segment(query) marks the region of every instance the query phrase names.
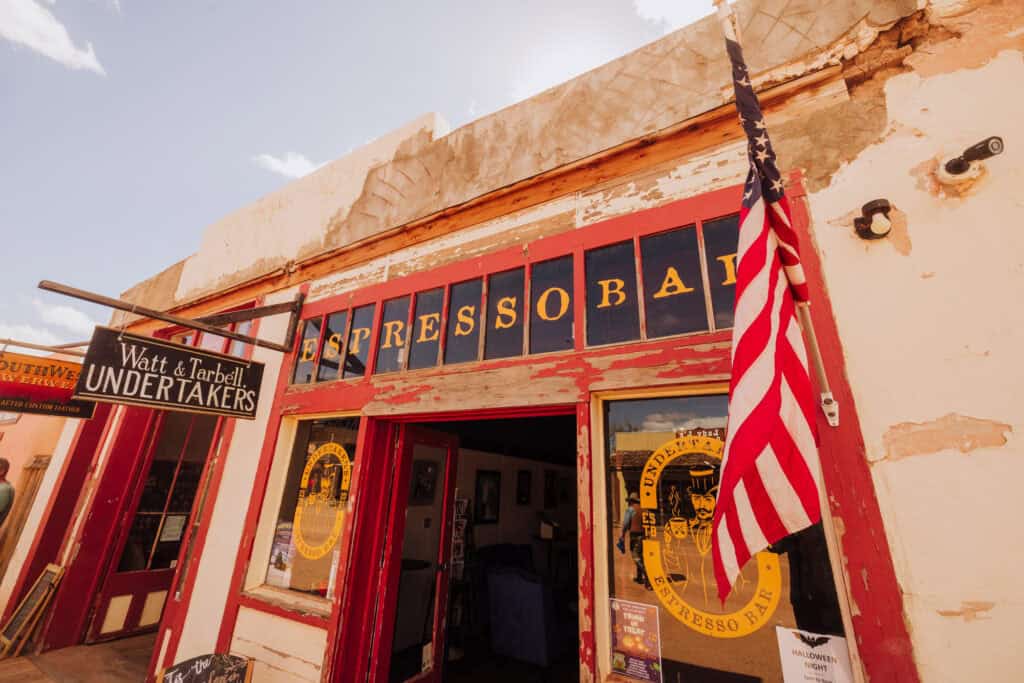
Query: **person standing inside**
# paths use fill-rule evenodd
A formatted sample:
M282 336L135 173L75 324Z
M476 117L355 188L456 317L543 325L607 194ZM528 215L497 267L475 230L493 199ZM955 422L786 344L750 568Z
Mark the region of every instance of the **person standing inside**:
M652 590L645 568L642 553L643 530L642 523L642 514L639 495L631 492L627 499L629 506L624 515L619 542L624 544L627 534L629 535L629 546L632 559L636 566L636 575L634 579L635 583L642 584L648 590Z
M0 458L0 530L13 505L15 492L13 485L7 481L6 476L9 470L10 464L8 460L4 458Z

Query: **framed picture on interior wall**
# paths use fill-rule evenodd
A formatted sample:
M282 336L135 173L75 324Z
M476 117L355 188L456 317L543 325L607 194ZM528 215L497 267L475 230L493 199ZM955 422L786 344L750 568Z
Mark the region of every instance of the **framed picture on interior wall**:
M469 500L465 498L455 498L455 520L463 520L467 519L469 510L468 508Z
M432 505L435 498L436 485L439 468L436 462L428 460L415 460L412 465L409 505L414 506Z
M545 470L544 475L544 509L551 509L557 507L558 501L558 495L557 472L552 470Z
M517 505L528 505L531 503L532 473L530 470L518 470L517 474L516 489L516 501Z
M501 475L500 471L484 470L478 470L476 474L474 520L476 524L498 523L499 519L500 505L500 489Z

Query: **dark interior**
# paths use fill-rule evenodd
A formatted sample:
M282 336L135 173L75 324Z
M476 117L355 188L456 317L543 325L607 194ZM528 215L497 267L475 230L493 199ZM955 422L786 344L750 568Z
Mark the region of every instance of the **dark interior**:
M503 499L499 522L486 522L474 505L472 487L464 487L458 496L468 498L461 568L453 554L447 618L446 649L442 680L457 683L465 681L579 681L579 663L575 462L576 456L576 423L574 415L529 418L431 423L422 426L458 436L460 448L457 463L459 482L471 481L478 470L501 471ZM419 671L419 648L393 653L391 681L402 681ZM527 469L533 473L530 484L519 481ZM557 476L557 491L551 487ZM524 496L524 487L532 490Z

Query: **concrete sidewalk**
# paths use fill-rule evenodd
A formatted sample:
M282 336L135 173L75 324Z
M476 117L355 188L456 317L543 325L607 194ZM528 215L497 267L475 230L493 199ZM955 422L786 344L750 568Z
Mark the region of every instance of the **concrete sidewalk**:
M144 679L155 641L155 633L94 645L83 645L50 651L43 654L26 656L0 661L0 683L141 683Z

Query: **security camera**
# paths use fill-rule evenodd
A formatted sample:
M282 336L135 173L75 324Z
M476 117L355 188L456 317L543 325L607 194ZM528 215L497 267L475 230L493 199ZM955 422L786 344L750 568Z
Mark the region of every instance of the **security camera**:
M968 148L959 156L948 160L944 166L946 172L951 175L958 175L966 173L970 168L971 163L987 159L1002 153L1004 149L1003 139L997 136L992 136Z

